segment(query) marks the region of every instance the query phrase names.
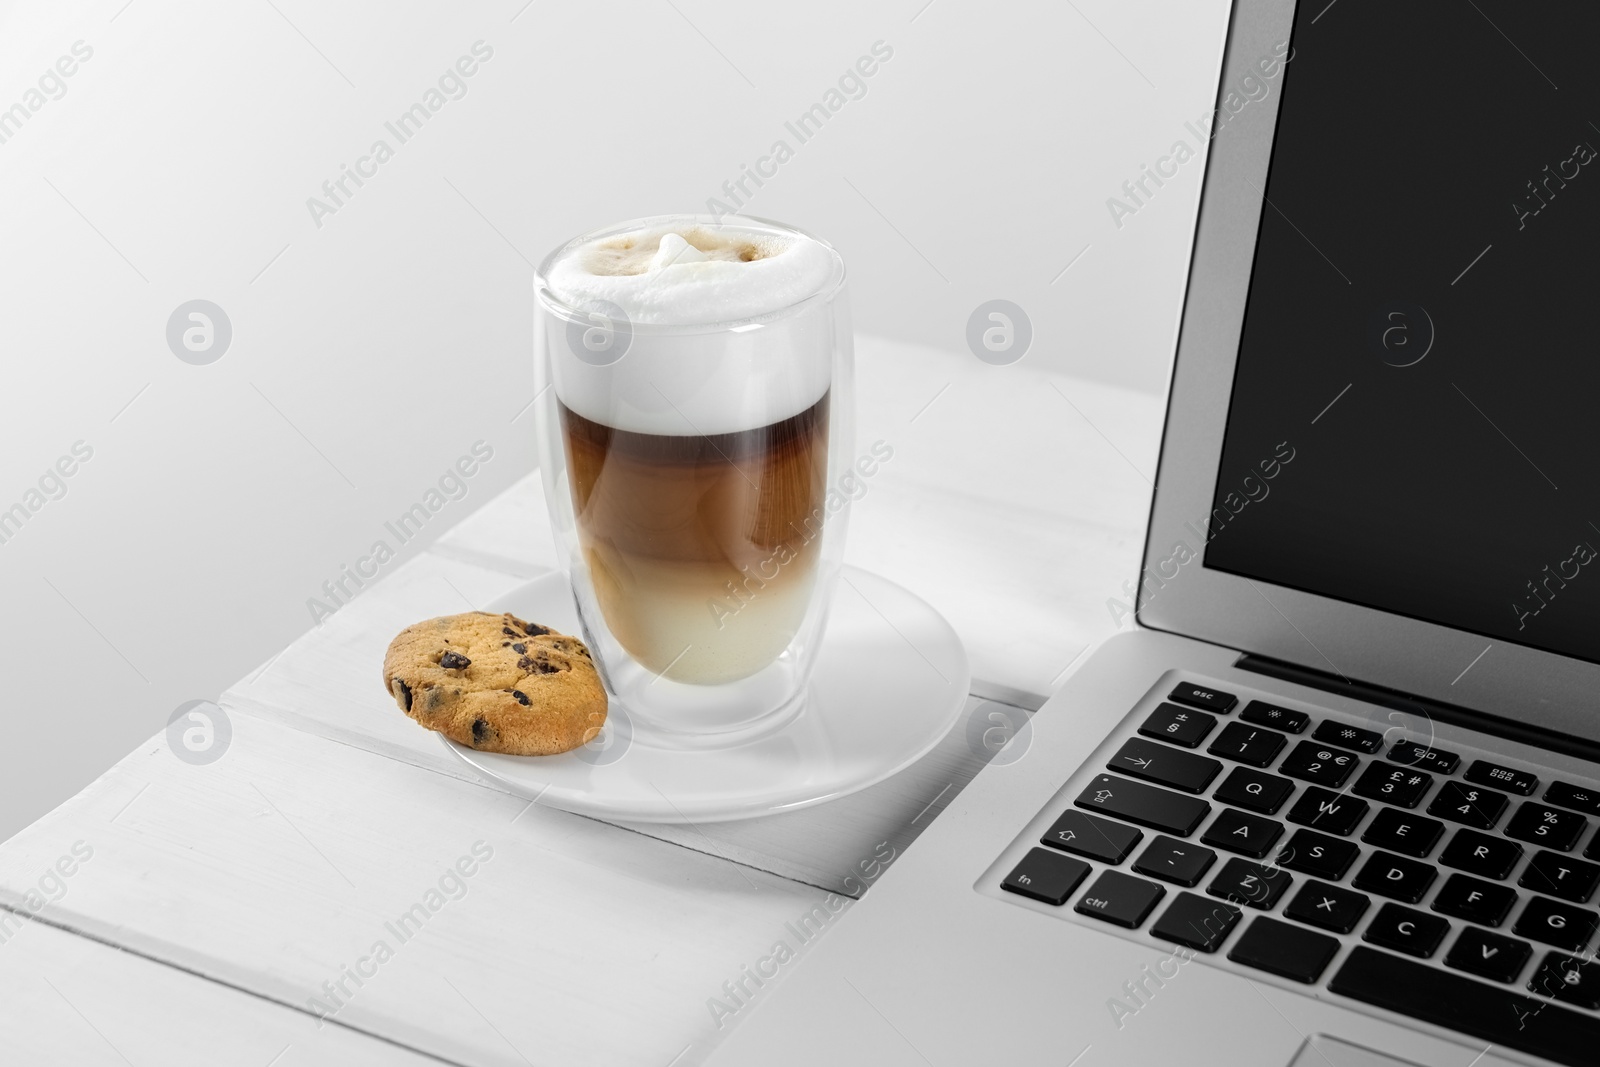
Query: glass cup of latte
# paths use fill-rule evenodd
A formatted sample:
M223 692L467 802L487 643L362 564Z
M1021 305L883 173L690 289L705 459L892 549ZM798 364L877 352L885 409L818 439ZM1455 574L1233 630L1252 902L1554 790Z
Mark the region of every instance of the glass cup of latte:
M535 327L540 463L557 547L570 579L584 637L635 739L667 747L710 748L747 741L783 725L799 711L818 652L843 549L847 497L829 488L850 468L853 431L853 349L843 261L828 243L789 226L751 217L665 216L625 222L577 237L548 256L537 270Z

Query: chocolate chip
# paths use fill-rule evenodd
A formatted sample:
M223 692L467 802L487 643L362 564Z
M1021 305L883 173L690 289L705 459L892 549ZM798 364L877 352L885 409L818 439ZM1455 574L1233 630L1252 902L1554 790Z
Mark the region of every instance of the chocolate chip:
M517 667L521 670L528 672L534 670L534 664L532 659L525 655L520 657L517 663Z
M523 635L508 627L502 627L502 633L515 638L519 638Z
M557 673L564 668L558 664L553 664L546 660L539 660L534 666L538 674L550 674Z
M530 636L542 636L551 633L550 629L538 624L524 623L524 627Z
M475 718L472 724L472 734L474 745L480 744L487 738L490 732L489 724L486 719L481 718Z
M518 690L510 690L511 694L518 702L524 706L531 706L531 702L525 694Z
M391 684L392 690L398 688L397 696L403 711L409 713L412 707L413 695L409 686L402 679L394 678Z
M516 652L520 654L527 654L527 649L526 644L522 643L516 643L511 646L514 650Z
M470 659L455 652L451 651L444 653L438 662L442 668L454 670L467 668L472 664Z

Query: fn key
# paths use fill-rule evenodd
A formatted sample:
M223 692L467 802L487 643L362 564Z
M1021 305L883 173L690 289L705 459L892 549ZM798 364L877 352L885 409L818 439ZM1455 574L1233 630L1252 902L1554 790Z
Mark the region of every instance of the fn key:
M1082 861L1040 848L1033 848L1002 882L1002 888L1051 905L1060 906L1090 872L1090 866Z

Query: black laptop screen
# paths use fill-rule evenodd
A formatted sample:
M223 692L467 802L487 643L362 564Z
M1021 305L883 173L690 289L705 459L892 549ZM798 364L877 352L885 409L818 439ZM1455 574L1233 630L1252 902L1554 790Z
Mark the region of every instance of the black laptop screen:
M1584 3L1310 1L1299 6L1290 59L1270 89L1282 97L1204 561L1204 566L1600 663L1600 122L1600 4Z

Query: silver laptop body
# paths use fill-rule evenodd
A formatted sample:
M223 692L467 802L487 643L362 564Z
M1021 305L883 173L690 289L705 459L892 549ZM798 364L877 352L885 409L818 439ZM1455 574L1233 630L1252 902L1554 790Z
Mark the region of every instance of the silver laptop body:
M1245 520L1267 511L1300 471L1333 471L1342 460L1326 450L1369 393L1421 363L1446 359L1451 327L1417 302L1423 285L1375 301L1372 329L1351 335L1350 373L1327 378L1316 402L1286 412L1259 459L1229 435L1229 409L1242 410L1238 368L1257 251L1295 232L1327 265L1331 301L1364 291L1314 212L1267 180L1275 144L1302 144L1314 131L1280 124L1280 104L1319 78L1389 78L1385 69L1337 69L1338 43L1373 7L1239 0L1229 33L1177 354L1135 627L1098 647L1033 718L1026 753L988 766L796 966L741 998L710 1063L781 1065L1183 1065L1377 1067L1600 1062L1600 968L1594 962L1600 811L1599 639L1582 648L1532 625L1582 596L1581 548L1530 574L1495 605L1506 625L1446 626L1440 596L1397 587L1387 608L1252 575ZM1549 242L1582 219L1581 148L1568 144L1506 196L1513 208L1436 254L1469 269L1426 302L1507 300L1492 256L1544 222ZM1562 66L1509 23L1511 7L1425 6L1434 18L1482 20L1443 38L1482 47L1486 76L1563 82ZM1503 395L1459 371L1436 380L1460 393L1462 427L1479 418L1485 444L1530 467L1528 492L1552 474L1490 410ZM1338 551L1318 540L1299 547L1310 558ZM1548 499L1581 505L1581 484ZM1426 192L1398 173L1396 196ZM1484 506L1493 510L1493 472L1487 473ZM1522 530L1513 513L1488 520Z

